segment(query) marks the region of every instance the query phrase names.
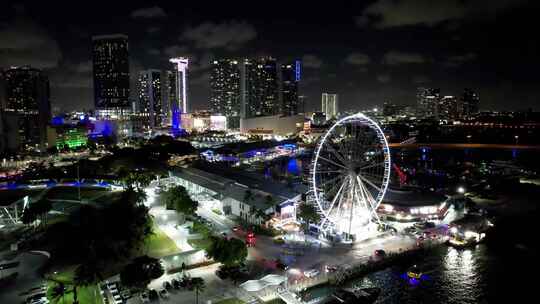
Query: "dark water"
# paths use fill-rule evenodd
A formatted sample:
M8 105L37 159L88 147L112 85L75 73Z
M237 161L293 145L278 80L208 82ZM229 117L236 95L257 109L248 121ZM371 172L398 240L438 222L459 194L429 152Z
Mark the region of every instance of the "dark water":
M364 287L371 287L375 286L381 288L381 294L376 303L507 303L508 299L518 303L532 303L532 297L536 297L536 290L540 290L538 284L538 263L536 257L518 252L500 254L493 252L485 245L479 245L475 248L469 249L457 249L450 247L444 247L436 250L433 255L417 263L426 273L421 280L415 282L406 278L406 268L394 267L371 274L354 282Z

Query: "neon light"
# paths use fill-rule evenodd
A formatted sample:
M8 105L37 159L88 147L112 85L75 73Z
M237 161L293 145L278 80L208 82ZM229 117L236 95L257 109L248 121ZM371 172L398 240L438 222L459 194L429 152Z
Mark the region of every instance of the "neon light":
M168 61L176 65L177 75L177 81L176 90L178 100L182 103L182 109L181 109L183 113L187 113L188 108L187 97L187 71L189 63L188 58L180 57L178 58L172 58Z
M301 62L300 60L296 60L295 63L295 79L297 82L300 81L301 77Z

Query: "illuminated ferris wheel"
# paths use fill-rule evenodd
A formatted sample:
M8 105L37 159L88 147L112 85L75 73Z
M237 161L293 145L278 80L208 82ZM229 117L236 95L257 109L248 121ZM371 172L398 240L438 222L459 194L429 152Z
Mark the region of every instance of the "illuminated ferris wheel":
M322 216L320 228L325 231L343 235L349 240L362 238L368 231L373 230L373 226L379 222L376 211L387 189L390 176L390 154L388 144L384 135L377 123L363 114L359 113L340 119L321 137L315 151L312 172L312 183L314 198Z

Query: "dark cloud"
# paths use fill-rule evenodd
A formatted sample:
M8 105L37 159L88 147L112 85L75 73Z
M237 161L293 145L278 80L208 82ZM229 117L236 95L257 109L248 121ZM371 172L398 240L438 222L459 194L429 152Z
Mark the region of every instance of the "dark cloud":
M48 69L57 67L62 58L62 53L56 40L46 32L38 24L27 18L20 17L12 22L5 25L0 29L0 66L11 66L30 65L37 68Z
M55 88L93 88L92 77L92 61L85 61L77 63L66 62L56 69L50 72L49 75L51 86Z
M155 18L162 18L167 16L167 15L164 10L161 7L155 6L154 7L142 8L135 10L131 13L131 17L134 18L150 19Z
M389 65L412 64L418 64L427 62L427 59L422 55L418 53L410 53L398 51L394 51L386 52L383 59L383 63Z
M448 57L444 63L445 67L457 67L467 62L474 60L478 57L476 53L474 53L470 52L462 55L457 55Z
M146 29L147 34L148 33L150 33L150 34L159 32L161 29L162 28L155 26L153 26Z
M371 61L370 57L368 55L361 53L351 53L346 57L345 62L352 65L365 65L370 63Z
M147 51L148 54L156 56L161 55L161 51L159 49L153 48L149 48Z
M172 46L165 47L163 51L164 54L171 58L174 57L188 57L188 49L186 46L174 45L170 45ZM192 57L194 57L193 54Z
M429 77L422 75L417 75L412 78L412 82L416 84L423 84L431 82L431 79Z
M254 27L254 26L245 22L231 21L217 24L209 22L203 23L197 26L186 29L182 34L180 38L183 41L187 41L194 44L195 48L202 49L216 49L220 48L230 50L236 50L248 42L254 40L257 36L257 32Z
M379 74L378 76L377 74L377 78L376 76L378 82L383 83L389 83L391 80L391 76L388 74Z
M302 58L302 63L303 67L308 68L316 69L321 68L322 64L323 64L322 60L318 57L314 55L308 54L309 55L304 55Z
M509 7L519 5L526 2L526 0L504 0L478 1L448 0L440 0L435 2L431 0L378 0L367 7L357 19L357 24L361 26L372 25L379 29L406 26L412 26L417 25L434 26L447 21L452 21L459 20L471 17L479 17L484 18L492 16L498 12Z

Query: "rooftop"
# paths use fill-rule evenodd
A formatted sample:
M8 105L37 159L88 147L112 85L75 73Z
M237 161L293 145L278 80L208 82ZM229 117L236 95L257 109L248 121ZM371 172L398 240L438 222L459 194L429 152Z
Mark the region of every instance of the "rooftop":
M302 191L307 191L303 185L296 186L295 189L288 188L283 184L271 181L260 174L249 172L227 171L217 168L208 171L195 168L184 168L173 171L175 176L189 180L201 186L216 192L222 195L251 205L258 209L264 210L269 208L267 197L270 195L273 199L273 204L277 204L289 199L296 197L302 193ZM251 199L245 202L246 192L248 190L252 192Z
M441 203L448 198L444 195L433 192L416 190L414 189L394 189L388 188L388 189L382 201L383 203L407 207L437 205Z

